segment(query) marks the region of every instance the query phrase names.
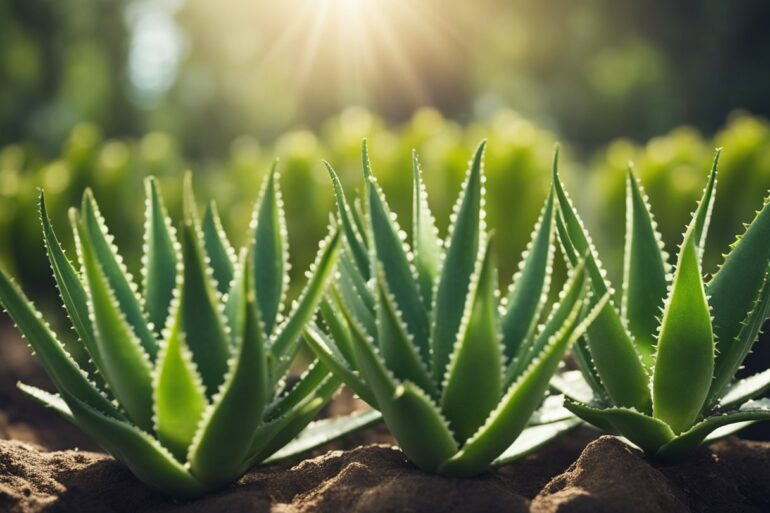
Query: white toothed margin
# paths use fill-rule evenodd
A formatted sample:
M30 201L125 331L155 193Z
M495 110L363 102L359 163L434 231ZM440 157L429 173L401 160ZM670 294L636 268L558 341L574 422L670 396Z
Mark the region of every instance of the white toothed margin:
M228 259L234 267L237 265L238 259L238 255L227 235L222 222L216 202L212 200L210 206L213 222L218 236L224 247L226 255Z
M443 242L440 237L438 229L436 225L435 219L429 206L428 193L423 178L422 167L415 151L413 154L413 160L416 172L415 183L415 189L413 193L413 244L415 252L421 252L422 229L420 229L424 220L429 227L432 237L435 241L438 252L439 260L442 253L440 250L443 246ZM439 266L439 261L435 263Z
M409 383L411 386L412 390L434 408L435 412L443 425L454 441L457 443L457 437L455 433L452 429L448 421L440 408L432 398L418 385L411 381L407 380L403 384L399 384L395 390L394 397L396 400L405 393L405 389L404 384ZM431 441L426 441L426 443L431 443Z

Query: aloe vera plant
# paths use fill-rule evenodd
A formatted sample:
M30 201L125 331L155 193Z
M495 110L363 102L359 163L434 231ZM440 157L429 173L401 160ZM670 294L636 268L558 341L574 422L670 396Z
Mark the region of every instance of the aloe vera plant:
M407 456L422 469L440 474L463 476L478 474L495 464L502 464L533 449L576 424L576 419L544 409L538 413L536 422L530 422L535 411L542 402L552 376L567 349L584 331L592 316L584 307L586 278L579 265L569 277L557 302L546 315L555 233L553 196L548 197L507 297L500 302L491 236L486 233L484 205L483 142L475 152L454 210L447 244L439 241L416 154L413 159L413 230L410 248L373 175L364 142L363 153L364 194L361 202L349 203L334 170L328 165L338 203L338 219L345 237L337 281L327 301L322 304L323 327L310 325L305 338L318 357L339 375L353 391L379 411ZM536 424L521 443L513 443L528 425ZM600 307L607 297L595 301Z
M315 361L292 388L285 390L284 377L301 344L301 331L314 314L335 268L340 236L333 230L322 242L304 290L285 315L283 311L288 283L287 244L275 167L266 180L255 208L248 241L237 258L212 209L200 222L189 176L185 183L184 220L177 231L172 227L155 180L148 178L144 253L141 293L127 272L91 193L85 192L81 210L71 210L71 221L78 251L79 269L65 256L47 214L44 196L40 192L39 205L44 238L56 283L75 332L90 356L91 376L67 352L37 310L5 272L0 272L0 301L43 364L60 394L54 394L20 383L21 390L79 426L144 482L173 496L192 497L226 485L254 465L277 453L284 458L378 419L370 413L312 424L299 439L291 440L306 427L341 384L323 365Z
M718 271L706 282L702 276L701 263L716 192L719 152L717 152L704 193L684 234L672 274L646 197L630 166L627 178L627 225L623 283L619 309L612 301L605 305L574 350L585 381L563 378L558 385L567 396L566 407L584 420L604 430L624 436L650 456L665 461L682 460L703 443L735 431L751 422L770 418L770 400L753 400L770 387L770 370L736 381L735 375L755 340L770 308L770 210L766 202L742 236L731 247ZM554 170L553 190L558 203L557 228L568 264L577 265L579 255L587 254L585 264L594 294L602 294L611 289L590 238Z

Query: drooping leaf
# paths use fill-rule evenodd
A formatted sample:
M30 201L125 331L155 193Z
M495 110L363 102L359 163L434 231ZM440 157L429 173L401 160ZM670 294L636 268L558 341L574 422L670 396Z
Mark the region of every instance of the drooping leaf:
M413 218L412 245L415 256L415 266L417 271L421 295L427 308L432 306L433 287L441 264L441 254L442 244L428 202L428 197L416 151L413 150L412 156L413 172L413 191L412 206Z
M216 203L212 201L207 207L202 220L202 228L205 252L209 258L214 277L217 283L220 294L227 294L235 272L235 252L230 243L223 228Z
M145 217L144 246L145 250L142 273L143 279L143 287L144 309L148 319L154 326L156 336L160 334L166 322L176 281L177 266L179 261L176 238L159 190L159 186L154 178L149 178L145 180L146 201L147 207Z
M627 178L626 209L626 237L622 294L622 317L625 321L648 368L652 368L660 310L667 291L667 275L669 271L662 248L663 244L651 212L647 198L631 167L629 167Z
M523 254L506 299L506 310L501 320L502 337L506 360L509 363L517 354L523 342L535 329L542 309L548 296L553 258L553 243L554 227L553 212L554 208L553 191L549 191L543 208L526 249Z
M502 350L497 321L497 303L495 295L498 280L490 239L472 277L462 322L459 328L457 339L445 376L440 405L441 409L457 439L462 441L472 436L488 417L499 401L502 387Z
M435 378L439 381L444 376L456 339L469 288L484 230L483 215L483 159L486 141L483 141L478 147L469 166L467 176L453 211L453 221L450 227L447 246L434 301L433 324L431 335L431 344L433 355L433 370Z
M714 371L714 347L711 317L702 279L695 240L694 227L689 227L680 252L670 293L663 314L657 348L656 361L652 383L654 417L667 423L676 434L687 430L698 417L707 398Z

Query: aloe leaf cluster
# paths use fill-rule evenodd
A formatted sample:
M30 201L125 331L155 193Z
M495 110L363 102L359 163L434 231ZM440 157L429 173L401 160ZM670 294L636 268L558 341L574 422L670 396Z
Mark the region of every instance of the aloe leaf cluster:
M307 438L294 438L306 427L341 384L321 363L314 362L294 386L287 389L284 378L302 343L301 332L313 317L336 265L340 237L335 229L323 240L303 291L288 309L285 304L289 282L286 232L275 167L264 182L245 245L237 256L220 225L214 205L199 219L189 174L185 184L184 218L177 230L171 223L155 179L147 179L145 238L141 290L128 273L91 193L86 191L80 210L72 209L70 217L77 248L77 263L66 256L50 222L43 193L38 200L44 239L53 274L74 331L91 359L81 366L69 354L37 310L5 272L0 272L0 301L35 352L57 388L57 395L20 383L21 390L79 426L146 483L174 496L189 497L222 487L253 465L277 454L285 458L377 420L370 413L311 425Z
M486 231L484 205L483 142L474 154L453 212L447 242L442 242L438 236L416 154L413 159L413 188L412 237L408 242L373 175L364 142L363 153L364 192L359 201L349 202L334 170L328 165L338 204L338 221L345 239L340 259L338 278L322 309L323 322L309 327L305 338L320 360L336 372L354 392L379 411L407 456L422 469L445 475L470 476L521 455L575 425L575 419L552 414L523 444L514 444L542 402L552 376L568 348L582 333L608 297L598 297L593 311L585 306L587 278L580 264L570 273L557 304L547 305L555 243L555 207L553 195L548 196L519 269L505 298L500 301L492 238Z
M624 436L654 458L670 461L682 460L704 442L746 426L747 422L770 419L770 401L756 398L770 387L770 371L735 381L735 375L758 336L759 331L770 310L770 210L766 203L732 246L719 270L708 280L704 280L701 263L715 198L719 155L717 151L704 193L684 234L672 273L647 199L631 167L627 177L627 224L623 280L619 306L611 301L604 305L582 340L574 347L589 393L563 379L560 387L567 395L566 407L584 420L604 430ZM569 266L585 265L594 296L611 290L595 249L555 170L553 191L558 204L557 225L559 237Z

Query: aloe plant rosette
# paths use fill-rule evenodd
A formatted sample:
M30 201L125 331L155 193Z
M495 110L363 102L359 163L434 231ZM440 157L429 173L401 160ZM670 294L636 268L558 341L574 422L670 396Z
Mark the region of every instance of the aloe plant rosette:
M702 275L701 262L716 192L718 152L704 193L685 232L672 275L648 202L630 167L627 179L627 232L620 309L611 302L605 305L574 350L585 381L564 378L558 386L568 397L565 406L586 421L606 431L624 436L650 456L665 461L682 460L703 443L721 437L757 420L770 419L770 400L753 400L770 387L770 370L737 381L733 379L755 340L770 308L768 265L770 261L770 209L766 204L730 249L718 271L706 282ZM588 254L585 264L595 295L611 289L586 230L555 173L553 190L559 205L557 220L559 237L569 264L576 265L579 255Z
M54 394L20 383L20 389L81 427L144 482L173 496L192 497L226 485L252 466L281 450L285 457L371 420L364 415L309 426L305 438L292 439L307 426L341 383L316 361L290 390L284 390L284 377L301 343L301 332L315 312L336 263L339 235L334 231L324 240L308 274L307 285L284 318L282 310L288 284L286 235L276 175L273 170L265 182L254 213L247 244L237 261L212 206L200 222L189 179L185 188L185 216L178 233L171 225L155 180L148 178L142 289L140 293L125 268L90 191L85 193L81 210L70 213L78 251L79 269L65 256L50 223L41 191L40 214L46 246L59 292L74 330L91 359L78 363L69 355L37 310L5 273L0 271L0 300L43 364L60 394Z
M575 417L558 417L559 422L547 423L548 412L539 414L542 425L533 428L522 447L514 443L542 402L563 355L591 321L585 307L585 274L577 268L567 280L558 302L545 315L554 245L554 198L548 197L507 298L500 302L491 239L485 231L483 159L484 143L475 152L454 211L446 245L438 237L416 155L413 160L413 230L410 248L371 171L365 144L363 150L364 189L363 202L349 203L335 172L328 166L338 202L339 220L345 239L337 281L329 300L321 305L325 328L311 326L305 338L318 356L346 382L354 392L378 410L407 456L422 469L440 474L462 476L473 475L521 455L576 424Z

